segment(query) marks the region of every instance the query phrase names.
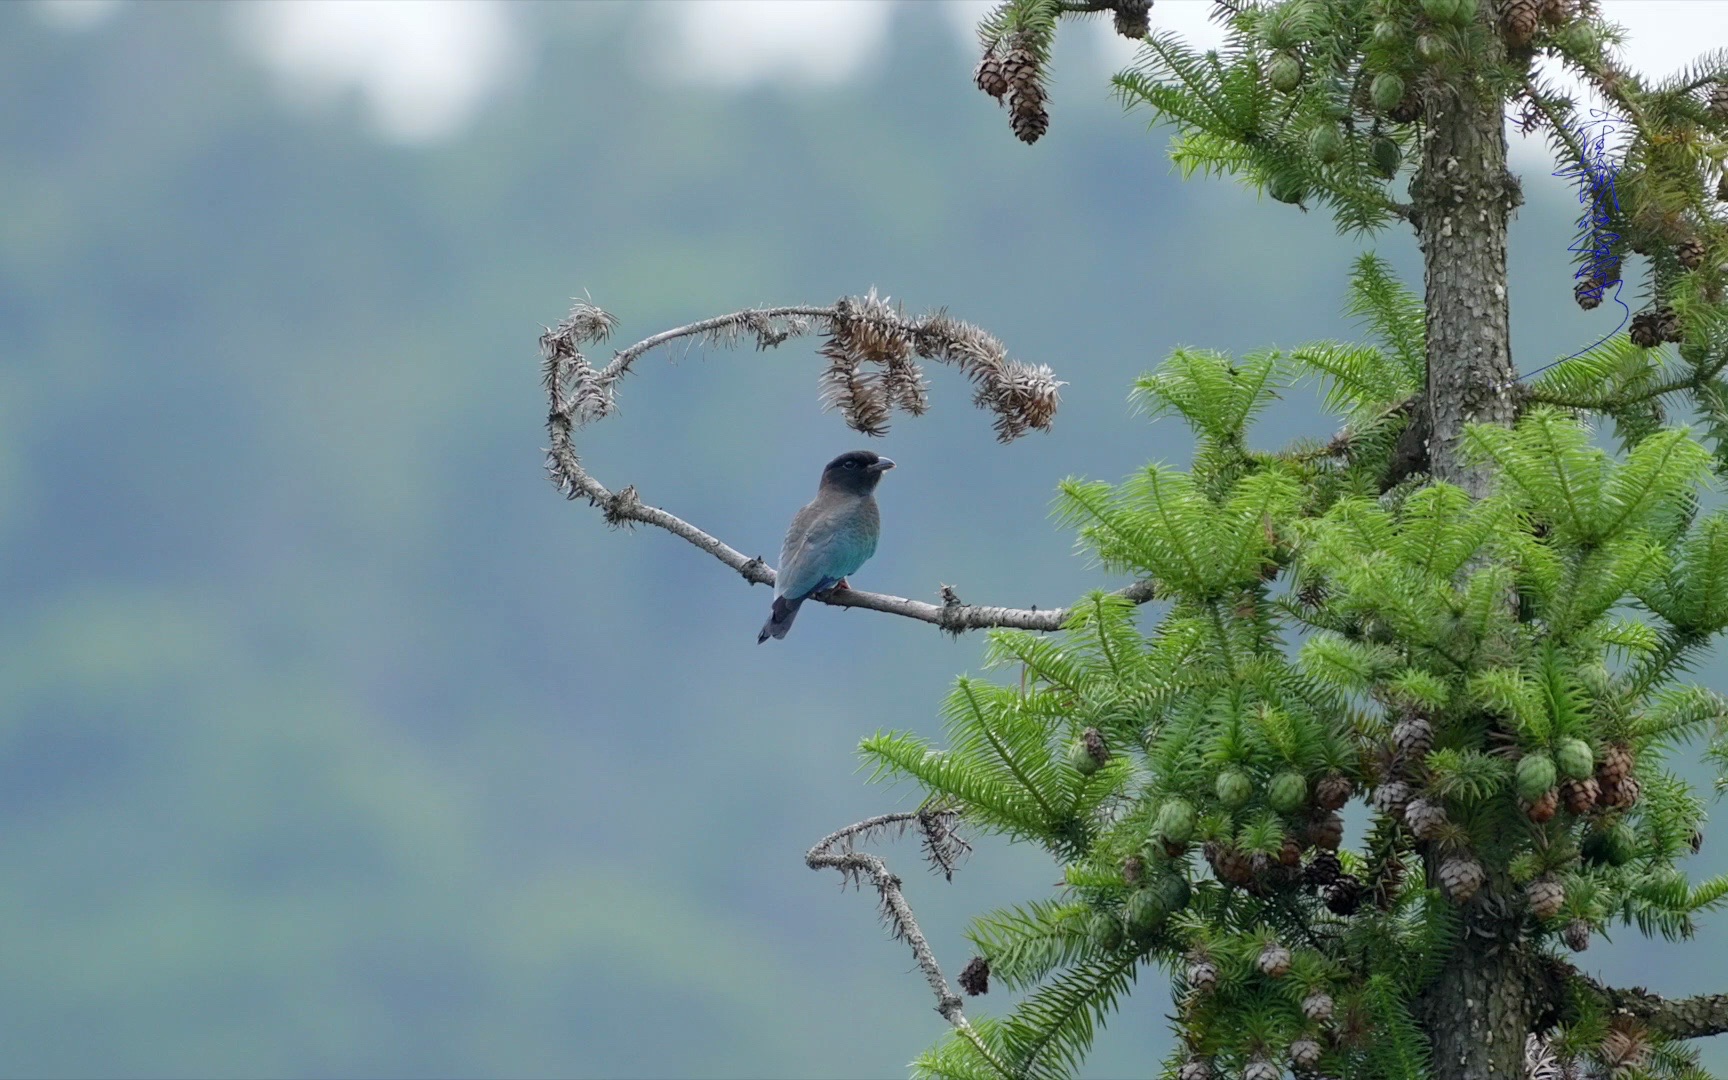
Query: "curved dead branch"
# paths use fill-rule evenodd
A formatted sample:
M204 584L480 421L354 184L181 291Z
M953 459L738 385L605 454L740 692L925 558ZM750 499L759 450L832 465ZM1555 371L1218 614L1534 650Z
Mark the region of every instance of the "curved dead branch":
M603 368L592 366L581 347L605 341L616 325L615 317L580 299L565 319L542 336L543 383L549 398L547 467L550 479L568 499L585 498L614 526L646 524L666 530L718 559L753 584L773 585L776 573L759 557L749 557L709 533L663 509L642 502L633 486L611 490L585 470L572 444L575 430L610 414L615 408L615 385L642 355L661 345L692 338L727 347L750 337L761 351L819 329L827 337L820 351L829 363L822 377L824 399L857 431L881 435L894 408L916 415L925 410L924 381L916 357L958 366L974 382L974 403L995 413L998 438L1008 442L1030 429L1049 430L1059 401L1059 382L1048 367L1012 361L994 336L939 311L912 319L873 292L861 298L844 298L829 307L787 306L744 310L663 331L617 352ZM927 622L953 634L992 627L1054 632L1066 621L1068 609L1013 608L962 603L949 586L942 586L940 604L851 589L820 592L813 598L833 606L865 608ZM1152 584L1141 581L1118 592L1137 603L1152 599Z

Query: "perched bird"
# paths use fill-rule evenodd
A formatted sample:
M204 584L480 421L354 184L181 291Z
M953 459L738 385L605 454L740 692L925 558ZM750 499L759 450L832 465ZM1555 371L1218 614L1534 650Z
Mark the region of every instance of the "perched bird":
M879 512L873 493L884 472L895 467L895 462L870 451L860 450L841 454L824 468L817 497L794 516L783 545L771 614L758 636L759 645L770 637L778 639L786 635L802 602L814 593L837 586L847 588L846 576L858 570L875 552L880 531Z

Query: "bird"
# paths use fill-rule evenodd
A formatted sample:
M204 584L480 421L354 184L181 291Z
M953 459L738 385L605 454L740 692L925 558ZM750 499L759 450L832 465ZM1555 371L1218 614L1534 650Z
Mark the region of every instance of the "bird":
M825 465L816 498L796 513L784 540L770 617L759 634L758 643L786 637L802 602L813 594L831 588L849 588L846 578L857 570L875 553L880 531L880 519L874 492L884 472L896 466L892 460L865 449L843 453Z

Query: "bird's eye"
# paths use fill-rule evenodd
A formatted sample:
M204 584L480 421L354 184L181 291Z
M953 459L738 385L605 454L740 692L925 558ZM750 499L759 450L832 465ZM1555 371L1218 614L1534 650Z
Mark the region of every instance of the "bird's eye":
M844 467L848 469L857 469L857 461L848 461L844 463Z

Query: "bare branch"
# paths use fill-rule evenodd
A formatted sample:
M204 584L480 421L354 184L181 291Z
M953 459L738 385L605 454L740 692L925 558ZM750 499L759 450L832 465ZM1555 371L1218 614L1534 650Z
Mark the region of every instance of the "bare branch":
M962 998L950 987L902 892L902 882L879 856L853 850L854 842L891 831L902 832L916 823L923 833L927 848L939 849L953 843L953 825L959 814L951 810L923 810L879 815L841 829L820 840L807 854L806 863L813 871L831 867L839 871L844 882L858 886L866 876L878 892L883 917L895 938L906 941L937 1002L937 1012L1004 1077L1013 1077L1013 1071L995 1056L965 1017Z
M1605 986L1580 972L1572 971L1571 976L1575 983L1594 995L1613 1013L1628 1015L1642 1021L1653 1032L1671 1039L1684 1040L1728 1033L1728 994L1710 994L1679 998L1664 998L1640 987L1620 988Z
M951 364L965 372L975 385L974 403L995 412L998 437L1006 442L1031 429L1048 430L1057 408L1059 383L1048 368L1013 361L996 338L940 311L911 319L873 292L861 298L843 298L831 307L789 306L745 310L660 332L616 353L604 368L593 368L580 346L605 340L617 320L583 299L576 302L567 318L542 336L543 380L549 398L547 467L550 478L567 499L586 498L613 525L648 524L669 531L721 561L753 584L773 585L777 575L760 557L749 557L676 515L641 501L632 485L613 492L585 470L573 446L574 430L609 415L615 407L614 386L647 351L680 339L699 338L718 345L732 345L751 334L760 350L775 347L820 325L828 337L821 351L830 364L822 380L829 403L842 411L853 428L876 434L886 430L887 416L895 408L916 414L924 409L923 379L914 356ZM966 605L945 585L940 605L889 595L844 589L821 592L813 598L833 606L866 608L930 623L952 634L994 626L1047 632L1060 629L1068 610ZM1143 581L1119 591L1137 603L1152 599L1152 585Z

